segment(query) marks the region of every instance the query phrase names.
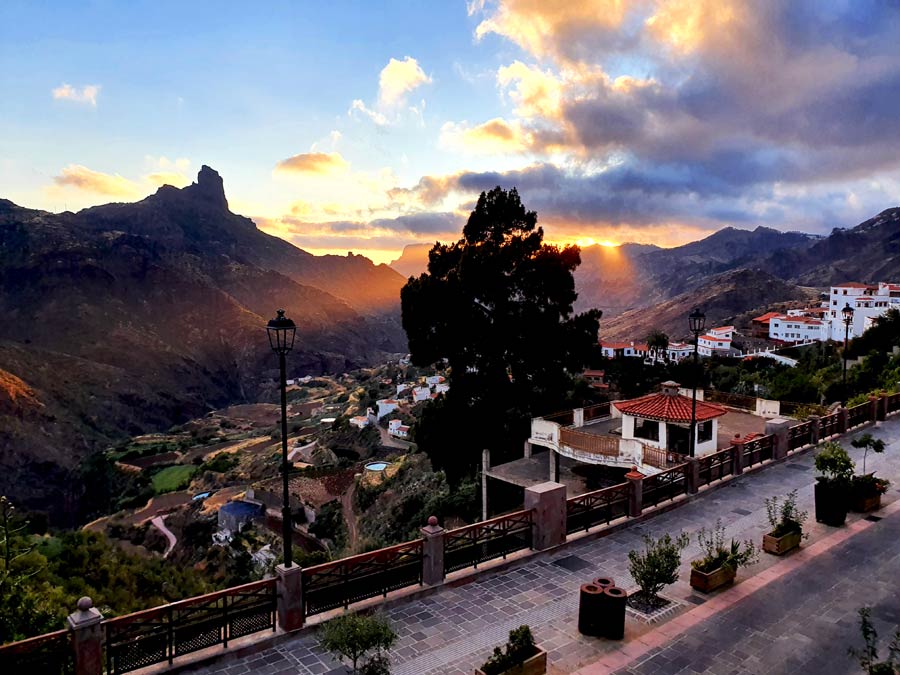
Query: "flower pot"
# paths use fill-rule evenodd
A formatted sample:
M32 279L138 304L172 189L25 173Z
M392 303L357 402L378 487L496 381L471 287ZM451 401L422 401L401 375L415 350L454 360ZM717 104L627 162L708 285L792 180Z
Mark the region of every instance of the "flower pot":
M503 671L503 675L545 675L547 666L547 652L537 647L537 653L533 656L527 659L521 664L515 666L510 669ZM485 675L481 668L476 668L475 675Z
M711 572L707 573L691 568L690 586L702 592L707 593L711 592L719 588L733 583L736 576L736 570L729 567L721 567Z
M852 509L855 512L864 513L880 509L881 507L881 493L876 493L874 494L858 494L853 496Z
M832 526L841 526L845 523L848 507L848 497L847 490L843 487L820 481L814 485L815 505L815 516L817 521Z
M776 537L770 534L764 535L763 542L763 549L767 552L777 555L783 555L789 551L799 546L802 536L802 532L791 532L780 537Z

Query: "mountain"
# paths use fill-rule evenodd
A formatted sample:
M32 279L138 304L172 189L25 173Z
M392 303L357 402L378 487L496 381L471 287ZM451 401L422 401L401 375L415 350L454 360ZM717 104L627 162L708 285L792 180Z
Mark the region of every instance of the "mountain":
M401 253L400 257L390 263L390 267L397 272L402 275L405 279L411 276L417 276L426 271L428 262L428 253L434 244L407 244Z
M78 466L92 453L125 436L165 428L229 403L273 396L277 364L269 348L263 326L280 306L298 323L296 350L288 357L292 374L336 372L381 360L386 352L405 351L405 339L399 324L399 290L405 280L396 272L359 256L316 257L257 229L252 221L229 212L222 180L216 172L204 165L195 184L180 190L167 185L139 203L98 206L75 213L54 214L24 208L0 199L0 331L0 494L9 494L26 506L64 509L64 500L50 498L74 483ZM77 488L69 501L78 502Z

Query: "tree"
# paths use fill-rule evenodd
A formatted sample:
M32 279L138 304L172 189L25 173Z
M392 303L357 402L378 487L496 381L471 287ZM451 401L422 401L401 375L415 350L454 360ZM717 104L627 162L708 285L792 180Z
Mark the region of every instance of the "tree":
M648 350L654 359L667 360L667 351L669 344L669 338L666 333L658 329L654 329L647 335L646 339Z
M866 474L866 460L868 451L870 450L876 453L883 453L885 448L885 444L883 440L874 438L870 433L866 433L851 441L851 445L856 448L864 448L863 469L863 474Z
M339 616L322 625L319 641L322 648L331 653L338 659L347 659L352 663L352 673L375 673L386 672L387 658L382 652L390 649L396 641L397 636L386 619L378 615L368 616L352 613ZM367 658L368 653L376 652Z
M643 552L633 550L629 552L629 571L632 577L640 587L645 599L650 602L658 602L658 594L664 586L674 583L678 578L678 574L681 558L681 551L689 545L689 535L681 533L673 540L669 534L662 535L659 539L655 539L649 535L644 536L645 547Z
M428 272L409 280L401 292L402 318L414 364L424 366L446 358L450 367L450 389L443 405L423 415L416 442L431 456L435 469L444 469L453 482L474 470L483 447L499 450L519 449L528 432L528 421L533 415L550 412L565 404L573 375L583 370L597 341L600 311L596 309L574 316L575 287L573 272L580 263L580 250L575 246L560 248L543 243L543 231L537 224L537 214L524 208L515 189L507 191L498 187L481 195L464 228L462 238L453 244L436 243L429 253Z

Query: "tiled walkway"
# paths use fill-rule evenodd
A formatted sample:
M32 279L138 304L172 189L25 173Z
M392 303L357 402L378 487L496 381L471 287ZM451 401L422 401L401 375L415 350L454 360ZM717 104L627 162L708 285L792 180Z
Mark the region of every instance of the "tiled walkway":
M640 546L643 533L692 532L721 518L729 536L760 541L767 528L764 498L798 489L801 508L813 512L813 452L808 453L742 478L685 505L602 538L575 542L548 557L527 559L508 570L483 575L460 587L448 586L425 598L393 604L385 612L401 639L391 654L394 675L471 674L497 644L503 643L510 628L529 623L540 645L548 650L551 673L606 672L602 659L611 659L629 673L674 673L678 672L743 673L852 672L852 662L846 655L846 647L859 642L854 612L862 604L873 604L878 621L900 622L895 580L900 570L900 514L861 524L846 532L816 524L810 514L804 565L766 555L749 570L740 570L736 587L710 597L697 594L688 586L689 561L699 553L695 543L683 554L682 579L663 593L680 604L667 624L648 625L629 619L624 643L581 637L576 628L578 585L598 575L612 576L621 587L633 587L627 571L627 551ZM216 664L194 671L206 675L343 673L336 662L318 649L314 634L306 633L242 660ZM884 455L869 455L867 468L894 482L883 503L897 501L900 482L900 419L890 420L872 432L890 443ZM691 622L691 612L708 601L710 616ZM836 533L847 540L830 547L826 539ZM855 459L862 455L845 443ZM857 522L861 516L851 515L848 522ZM662 643L659 636L667 630L669 634ZM727 608L716 609L729 597Z

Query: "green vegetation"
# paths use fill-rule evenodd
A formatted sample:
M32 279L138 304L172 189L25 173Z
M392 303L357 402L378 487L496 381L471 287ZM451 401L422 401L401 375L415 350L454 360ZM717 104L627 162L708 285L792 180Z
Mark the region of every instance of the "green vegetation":
M343 511L341 503L337 499L323 505L316 515L315 521L309 525L309 532L320 540L329 540L333 545L333 549L340 550L346 546L348 534L346 524L343 517Z
M870 450L878 454L883 453L885 449L885 444L883 440L874 438L870 433L865 433L851 441L851 445L856 448L864 448L863 469L863 474L866 474L866 463L867 455Z
M153 489L156 494L162 494L180 490L186 487L198 469L195 465L173 465L165 468L159 471L152 476L152 483Z
M417 431L417 443L429 454L435 469L443 470L454 485L475 473L483 446L493 449L496 462L519 453L533 415L561 409L574 382L568 373L578 373L588 362L597 340L600 313L597 309L575 316L572 307L576 297L573 272L581 262L578 246L557 247L543 243L543 229L537 226L537 213L525 210L515 189L507 191L498 187L480 196L457 243L434 245L429 254L428 272L409 280L401 292L402 319L414 365L427 366L446 358L450 367L448 395L426 406ZM472 424L478 427L479 444L471 443Z
M888 647L889 654L886 661L879 661L877 648L878 640L877 632L871 621L871 608L865 607L858 610L860 618L860 629L865 645L862 651L851 647L848 651L850 655L856 658L864 672L868 675L894 675L900 671L900 630L896 631Z
M633 550L629 552L629 571L632 577L639 586L645 598L651 602L657 598L659 593L664 587L677 581L682 552L689 544L689 534L681 533L673 540L668 533L657 539L649 535L644 535L644 552Z
M815 457L815 468L822 475L815 477L818 482L839 487L848 487L854 472L855 465L846 450L836 442L831 441L824 444L822 448Z
M223 452L218 454L213 458L202 465L201 469L221 473L225 473L238 465L239 461L237 454Z
M774 497L765 499L767 518L771 528L769 534L774 537L781 537L793 533L802 534L803 530L802 526L808 515L806 511L800 511L797 507L797 490L793 490L786 495L782 501L779 497Z
M752 564L758 557L758 552L752 541L746 540L742 543L732 539L729 546L725 544L725 532L720 519L717 519L716 524L711 530L701 527L697 534L698 543L704 556L698 560L692 561L692 567L703 573L711 573L721 568L728 568L736 570L740 567Z
M352 673L364 675L386 675L389 671L389 660L384 652L390 649L398 638L386 618L379 615L364 615L356 613L349 613L337 617L325 623L319 630L319 642L321 647L333 655L336 660L349 660Z
M500 675L523 663L538 651L529 625L523 625L510 631L508 641L503 649L495 647L492 656L482 665L481 670L487 675Z

